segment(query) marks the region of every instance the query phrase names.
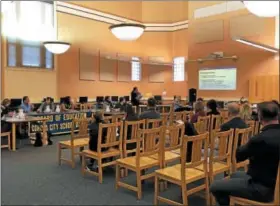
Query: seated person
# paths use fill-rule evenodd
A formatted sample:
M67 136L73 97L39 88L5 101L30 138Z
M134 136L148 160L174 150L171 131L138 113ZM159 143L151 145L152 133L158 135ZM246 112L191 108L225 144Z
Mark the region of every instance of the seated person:
M207 116L212 115L220 115L220 113L217 108L217 102L213 99L212 99L208 101L207 104L207 108L209 111L207 112Z
M63 98L63 101L62 101L60 106L60 110L63 112L70 110L74 110L75 109L75 105L73 100L68 96L68 97Z
M240 115L241 119L242 119L246 122L250 120L252 120L252 111L251 107L249 103L245 103L241 105L240 111Z
M197 102L203 102L204 101L203 98L201 98L201 97L197 99Z
M34 108L32 104L31 105L30 100L28 96L24 96L23 99L23 101L20 107L22 110L23 108L23 112L25 113L29 113L32 112Z
M244 145L239 147L236 152L236 159L238 162L248 160L250 161L247 172L240 171L232 174L230 179L217 180L211 185L210 190L215 197L219 205L229 205L230 201L230 196L239 197L262 202L268 202L273 200L279 162L280 142L280 126L278 120L278 114L279 110L276 104L272 102L263 102L258 105L259 118L262 125L263 125L262 132L249 139L249 141Z
M180 105L180 101L181 101L179 96L174 96L174 102L173 100L174 107L174 111L175 111L182 107L181 103Z
M147 111L144 112L140 114L139 118L140 120L147 119L159 119L161 118L160 113L159 114L156 110L156 100L153 98L149 98L147 102L148 102L148 106Z
M201 117L206 116L206 114L204 110L204 106L203 102L199 101L195 103L194 109L195 113L192 117L191 119L191 123L196 123L198 121L198 117L203 116Z
M95 120L94 122L89 125L89 132L90 136L89 145L89 149L92 151L97 152L98 144L99 125L100 124L105 123L103 119L103 117L102 113L98 112L96 112L94 116ZM94 165L94 159L91 159L91 163L88 165L88 169L92 170L97 168L98 167ZM102 143L104 143L105 142L106 132L103 132Z
M125 111L127 103L126 105L126 101L124 97L120 97L119 100L119 102L115 105L115 109L120 109L121 112Z
M279 116L278 114L279 118L278 117L279 120L279 125L280 123L280 105L278 101L276 100L272 100L272 102L273 102L278 106L279 110Z
M11 131L11 124L5 121L4 122L4 118L8 115L9 111L10 100L8 99L4 99L1 104L1 133L3 133Z
M41 113L46 111L47 107L49 107L51 113L52 112L55 110L54 104L51 102L51 98L50 97L46 97L45 101L41 104L37 111L38 112L40 112Z
M106 96L104 100L104 104L105 106L109 106L111 109L113 106L113 102L112 104L111 97L110 96Z
M248 126L244 120L240 118L240 108L238 104L236 103L232 103L228 104L228 112L230 120L222 125L220 131L227 131L231 129L237 129L235 128L242 129L247 128Z

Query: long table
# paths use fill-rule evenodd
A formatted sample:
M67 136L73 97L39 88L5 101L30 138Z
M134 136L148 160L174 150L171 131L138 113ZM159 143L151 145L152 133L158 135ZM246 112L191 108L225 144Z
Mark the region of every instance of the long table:
M29 113L28 116L44 118L48 119L46 123L48 133L52 135L63 134L67 134L71 132L72 126L72 120L78 118L86 117L87 118L91 118L96 111L94 110L76 111L72 110L74 111L70 111L61 113ZM35 123L31 123L30 126L30 132L32 133L41 132L43 128L42 124ZM111 111L113 112L104 112L104 115L116 115L125 114L121 112L117 112ZM75 130L78 130L78 126L76 124L75 126Z

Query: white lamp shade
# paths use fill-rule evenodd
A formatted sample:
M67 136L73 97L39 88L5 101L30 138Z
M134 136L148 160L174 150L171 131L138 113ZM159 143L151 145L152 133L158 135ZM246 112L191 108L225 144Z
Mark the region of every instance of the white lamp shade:
M276 1L243 1L243 2L245 6L249 11L257 16L262 17L274 17L278 15L279 15L279 2L278 0Z
M122 23L124 24L113 25L109 27L109 28L114 35L115 36L119 39L123 41L133 41L139 38L143 33L145 29L145 26L140 24L134 24Z
M43 43L47 50L54 54L60 54L64 53L70 48L70 44L65 42L51 41L47 42L45 42Z

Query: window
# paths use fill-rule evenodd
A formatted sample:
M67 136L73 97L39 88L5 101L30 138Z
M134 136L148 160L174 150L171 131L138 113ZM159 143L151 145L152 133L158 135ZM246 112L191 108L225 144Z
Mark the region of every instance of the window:
M173 81L184 81L185 79L185 58L183 57L176 57L175 59L174 57L173 64Z
M140 81L141 79L141 66L140 59L137 57L132 57L131 68L132 72L130 73L132 74L131 79L133 81Z
M34 1L13 1L9 8L9 12L4 13L4 21L3 25L4 31L4 35L7 36L7 63L8 67L31 67L52 69L54 67L53 54L46 50L42 43L44 41L53 40L55 35L54 22L54 7L52 2Z

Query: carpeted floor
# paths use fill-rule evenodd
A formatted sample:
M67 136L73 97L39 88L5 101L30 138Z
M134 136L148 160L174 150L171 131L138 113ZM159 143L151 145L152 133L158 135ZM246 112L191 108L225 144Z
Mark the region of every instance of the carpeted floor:
M82 177L80 170L80 164L78 158L76 169L72 169L69 165L65 164L58 166L57 161L57 141L70 138L65 136L53 137L54 144L51 146L37 148L23 143L16 152L11 152L5 149L2 150L1 164L1 181L2 185L1 192L1 201L2 205L153 205L154 185L152 181L148 181L143 184L143 198L139 202L136 198L136 193L122 188L116 191L114 186L115 180L115 172L113 168L105 169L104 180L103 184L99 184L97 178L93 176ZM163 195L177 201L181 200L181 193L179 188L175 186L170 186L168 190ZM194 195L189 198L189 205L198 206L205 205L205 200L198 196ZM135 184L135 176L131 173L126 181Z

